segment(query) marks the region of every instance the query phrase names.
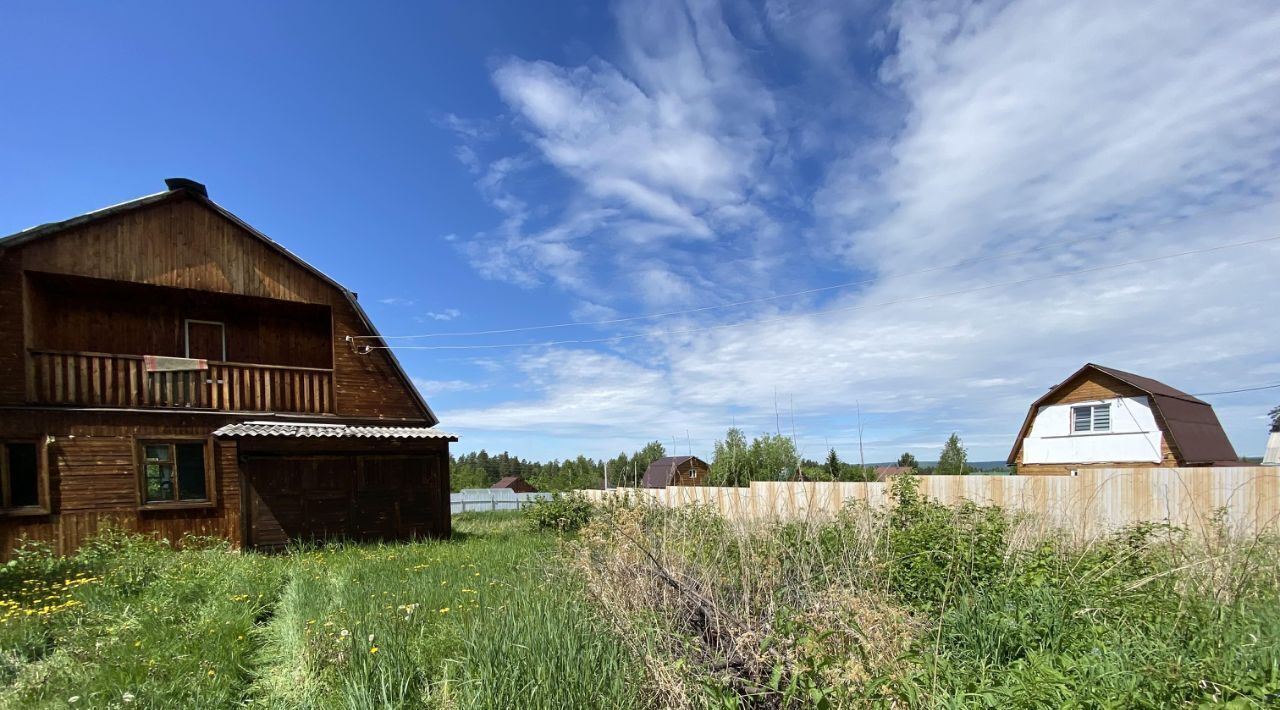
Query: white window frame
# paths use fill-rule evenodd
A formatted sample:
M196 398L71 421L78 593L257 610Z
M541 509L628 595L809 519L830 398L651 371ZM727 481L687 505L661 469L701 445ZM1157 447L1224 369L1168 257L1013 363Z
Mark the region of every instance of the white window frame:
M1111 406L1110 402L1093 404L1072 405L1069 410L1070 422L1070 431L1072 435L1081 434L1110 434L1113 430L1112 425ZM1089 428L1083 429L1077 427L1077 411L1086 409L1089 411ZM1106 411L1106 429L1099 428L1099 410Z
M221 356L219 361L223 362L227 361L226 344L226 330L224 322L194 319L184 319L184 357L191 358L190 344L189 325L193 323L204 325L214 325L219 326L221 334Z

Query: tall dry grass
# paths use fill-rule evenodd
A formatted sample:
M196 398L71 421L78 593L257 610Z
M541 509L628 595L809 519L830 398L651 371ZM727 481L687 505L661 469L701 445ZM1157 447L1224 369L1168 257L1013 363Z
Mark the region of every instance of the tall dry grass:
M920 497L909 476L896 484L891 510L852 505L831 518L785 523L730 523L705 507L662 508L623 501L602 507L571 549L571 563L632 653L643 659L646 681L669 707L861 707L872 706L1165 707L1209 702L1280 703L1280 556L1274 537L1237 538L1222 524L1199 536L1162 525L1142 524L1088 544L1077 543L1032 517L974 505L945 507Z

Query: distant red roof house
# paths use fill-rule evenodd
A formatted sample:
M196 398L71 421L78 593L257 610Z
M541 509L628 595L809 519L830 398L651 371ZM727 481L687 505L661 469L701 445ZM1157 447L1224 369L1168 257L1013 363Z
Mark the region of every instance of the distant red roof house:
M501 479L490 487L493 489L507 489L512 490L517 493L530 493L539 491L535 487L520 476L508 476Z
M704 461L692 456L678 456L657 459L648 466L643 476L641 485L645 488L662 488L679 485L694 486L708 486L709 466Z

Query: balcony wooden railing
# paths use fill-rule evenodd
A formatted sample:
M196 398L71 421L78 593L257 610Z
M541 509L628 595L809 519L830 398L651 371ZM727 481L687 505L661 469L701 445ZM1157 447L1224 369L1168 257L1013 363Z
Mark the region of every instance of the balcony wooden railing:
M209 361L208 370L147 372L141 356L83 352L42 351L30 350L28 397L33 403L108 407L181 408L232 411L333 413L333 370Z

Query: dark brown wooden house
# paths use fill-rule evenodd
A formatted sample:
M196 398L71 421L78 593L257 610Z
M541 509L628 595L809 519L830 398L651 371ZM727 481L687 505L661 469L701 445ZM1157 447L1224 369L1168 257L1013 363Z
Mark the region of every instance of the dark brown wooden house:
M67 554L105 523L179 540L186 533L224 537L241 546L274 547L296 538L386 539L449 534L448 443L456 438L433 428L438 420L388 349L362 353L352 342L379 345L377 337L349 342L348 336L378 336L353 294L210 200L202 184L171 179L167 191L0 239L0 555L8 556L21 536L44 540Z
M709 466L702 460L692 456L662 457L654 461L647 467L642 478L641 486L645 488L664 488L670 486L708 486Z
M490 487L493 489L504 489L511 490L517 493L529 493L538 492L538 489L520 476L505 476Z

